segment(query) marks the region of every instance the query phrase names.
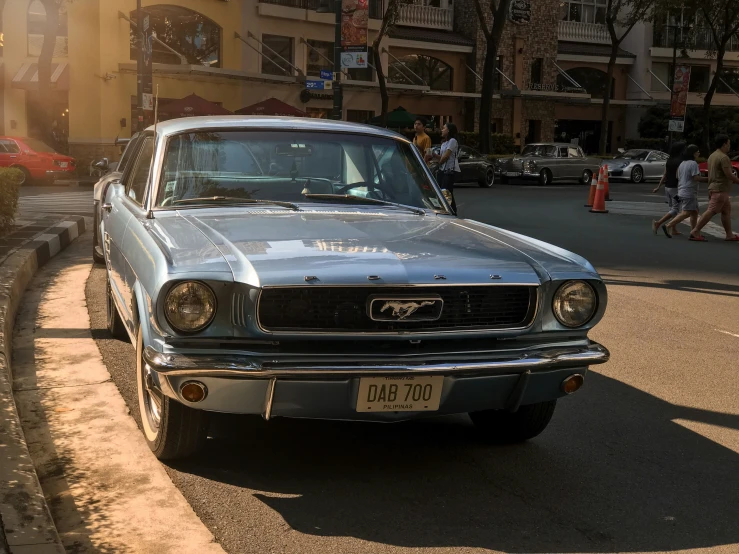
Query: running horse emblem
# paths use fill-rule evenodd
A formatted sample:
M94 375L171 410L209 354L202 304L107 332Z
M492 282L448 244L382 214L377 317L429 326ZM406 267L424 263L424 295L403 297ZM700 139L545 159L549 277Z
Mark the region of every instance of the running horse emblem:
M387 309L392 309L392 316L400 320L406 319L423 307L428 306L432 306L436 303L433 301L421 301L417 302L411 301L404 302L398 301L387 301L380 310L383 314Z

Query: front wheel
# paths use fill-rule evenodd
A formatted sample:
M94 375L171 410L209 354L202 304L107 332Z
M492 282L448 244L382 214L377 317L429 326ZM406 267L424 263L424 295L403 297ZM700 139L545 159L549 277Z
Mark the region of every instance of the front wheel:
M581 178L581 183L584 185L591 185L593 174L590 170L584 170L582 175Z
M484 188L488 188L494 185L495 179L495 172L493 168L488 168L486 172L484 178L480 179L478 183L480 187Z
M523 442L537 436L547 427L550 422L556 406L556 400L522 406L515 412L511 412L504 410L487 410L469 413L470 418L485 438L494 442L512 443Z
M202 449L207 439L208 429L208 412L190 408L166 396L157 388L150 368L143 360L143 338L140 325L137 330L137 384L139 411L143 430L147 444L156 457L161 460L173 460L192 456Z
M552 181L552 176L551 172L547 169L542 169L539 176L539 184L543 186L551 185Z
M632 169L632 171L631 178L632 182L638 184L644 181L644 174L643 170L641 166L637 166Z

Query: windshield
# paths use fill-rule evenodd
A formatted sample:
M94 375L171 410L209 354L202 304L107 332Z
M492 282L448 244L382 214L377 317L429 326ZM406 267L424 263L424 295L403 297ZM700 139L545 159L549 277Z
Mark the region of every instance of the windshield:
M528 145L523 149L522 154L524 156L534 156L551 157L555 156L556 152L556 147L552 145Z
M28 139L24 139L24 143L32 150L36 152L45 153L55 153L55 150L39 140L30 138Z
M218 201L220 206L242 201L315 202L331 202L330 198L321 195L338 195L390 202L434 210L443 209L443 205L408 143L389 138L339 133L282 131L272 132L260 131L224 130L212 132L195 132L178 135L170 139L165 156L163 174L156 205L162 207L190 206Z
M640 160L645 160L649 153L648 151L631 150L625 152L617 157L617 159Z

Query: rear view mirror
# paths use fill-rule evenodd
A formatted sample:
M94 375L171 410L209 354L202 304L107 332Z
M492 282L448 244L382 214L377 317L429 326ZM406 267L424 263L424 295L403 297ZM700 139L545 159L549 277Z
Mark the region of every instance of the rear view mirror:
M311 145L296 143L292 143L290 144L279 144L275 146L275 152L277 156L298 157L310 157L313 153L313 148Z

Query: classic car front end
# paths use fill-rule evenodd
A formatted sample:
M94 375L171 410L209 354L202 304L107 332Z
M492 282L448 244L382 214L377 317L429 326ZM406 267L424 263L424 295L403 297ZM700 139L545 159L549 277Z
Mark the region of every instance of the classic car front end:
M204 445L208 412L259 414L265 418L284 417L377 421L395 421L426 416L467 413L484 434L495 440L523 441L539 434L550 421L557 399L580 389L589 365L607 362L608 350L588 339L588 332L602 319L607 303L606 287L592 266L577 255L521 235L453 216L420 156L404 138L386 131L348 124L243 118L198 119L160 124L157 137L150 135L139 143L139 159L108 192L101 226L109 277L109 327L115 336L128 335L137 348L137 379L144 432L153 451L161 458L185 457ZM237 153L233 143L249 147L235 158L242 168L210 168L207 182L200 181L204 168L186 169L193 159L211 165L216 157L201 155L204 142L210 151ZM135 192L141 162L154 159L141 195ZM328 155L344 158L335 170L326 167ZM409 187L398 185L400 167L409 177Z

